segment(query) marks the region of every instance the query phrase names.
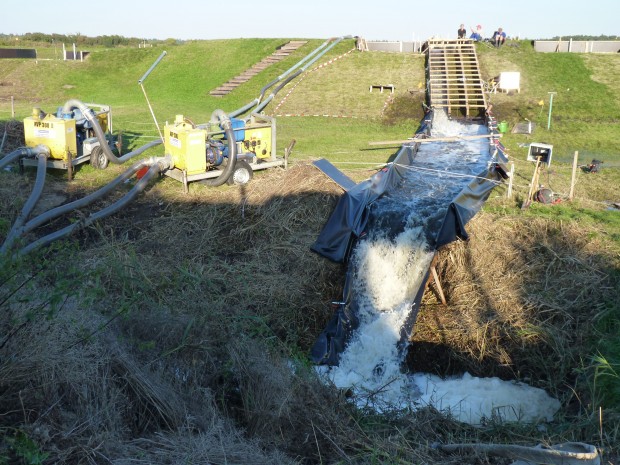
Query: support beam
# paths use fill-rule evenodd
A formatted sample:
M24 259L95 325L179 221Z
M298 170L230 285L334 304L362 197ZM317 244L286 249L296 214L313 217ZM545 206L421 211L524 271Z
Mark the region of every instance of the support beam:
M473 135L469 136L449 137L427 138L411 139L403 140L381 141L369 142L368 144L372 146L381 145L401 145L407 143L415 142L420 143L443 142L459 142L465 140L473 140L487 138L497 137L497 134L485 134L483 135ZM498 135L501 137L502 135Z

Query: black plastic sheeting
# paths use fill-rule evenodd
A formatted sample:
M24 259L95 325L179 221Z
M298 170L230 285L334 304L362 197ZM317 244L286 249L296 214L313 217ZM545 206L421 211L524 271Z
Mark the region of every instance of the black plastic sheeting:
M390 210L389 202L399 202L397 194L393 200L390 195L402 189L403 180L409 175L407 167L412 166L421 146L415 141L430 136L433 114L431 110L423 119L414 139L401 147L392 164L345 192L340 199L333 212L311 249L315 252L333 261L346 264L346 273L341 302L334 302L336 312L316 341L311 351L311 358L316 364L337 365L339 357L352 333L358 326L356 299L352 292L352 270L348 262L355 244L376 228L381 229L384 234L393 237L404 229L405 219L402 210ZM480 209L498 182L506 177L506 158L496 128L488 122L492 134L498 135L495 144L496 149L483 170L464 186L453 184L452 188L460 189L453 198L438 206L437 200L425 199L425 192L433 189L427 178L433 178L422 174L414 181L417 194L422 191L421 200L415 208L420 209L420 223L430 247L435 250L459 238L465 240L469 237L464 226ZM400 348L404 347L413 329L430 271L430 267L412 303L411 311L401 330ZM389 206L378 211L373 205L386 202Z
M37 58L36 49L21 49L10 48L6 49L0 49L0 58L22 58L35 59Z

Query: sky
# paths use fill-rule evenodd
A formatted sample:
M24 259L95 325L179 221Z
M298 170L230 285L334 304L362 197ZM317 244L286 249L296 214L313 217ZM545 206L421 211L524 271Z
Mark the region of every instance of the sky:
M485 37L489 37L498 27L502 27L509 37L533 39L575 35L620 35L620 0L593 0L586 2L571 0L517 0L495 1L433 0L423 2L419 0L317 0L303 1L287 0L235 1L191 0L176 2L169 0L107 0L103 2L80 3L73 0L28 0L26 4L19 2L3 2L0 18L0 34L23 34L29 32L55 33L71 35L78 33L87 36L116 35L149 39L177 39L278 38L312 38L323 39L350 35L363 37L368 40L425 40L431 37L454 38L459 25L463 22L468 30L478 24L482 25Z

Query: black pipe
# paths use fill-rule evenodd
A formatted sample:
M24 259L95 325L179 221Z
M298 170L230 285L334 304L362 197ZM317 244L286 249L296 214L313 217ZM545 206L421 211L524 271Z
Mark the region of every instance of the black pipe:
M216 178L210 179L206 179L202 182L206 185L213 187L220 186L227 182L233 173L235 168L237 155L236 142L231 120L223 110L215 110L212 114L210 122L215 124L219 121L221 126L223 126L228 142L228 158L227 165L220 175Z
M28 199L24 205L21 212L16 219L11 229L7 235L3 244L0 250L0 255L4 255L11 247L15 240L19 237L21 228L24 223L36 205L42 193L45 181L47 166L47 154L38 154L37 174L34 187Z
M148 149L163 143L163 141L159 139L146 144L139 148L120 157L116 157L110 148L108 142L97 118L92 109L82 102L75 99L71 99L64 104L62 111L63 114L69 114L73 108L78 108L86 119L91 123L95 134L100 144L103 153L110 162L116 164L122 164L128 160L142 153Z
M151 166L147 172L128 193L112 204L97 212L93 213L86 218L70 225L53 233L46 235L24 247L17 254L24 255L38 248L49 244L54 241L69 235L79 229L89 226L98 220L106 217L118 211L123 208L145 189L149 182L157 175L170 168L170 159L168 157L150 160Z
M31 231L43 224L59 216L87 205L105 196L115 188L133 176L137 171L146 166L150 166L153 162L149 159L138 162L124 172L109 183L97 190L82 198L66 204L61 205L41 214L27 222L21 229L20 234Z

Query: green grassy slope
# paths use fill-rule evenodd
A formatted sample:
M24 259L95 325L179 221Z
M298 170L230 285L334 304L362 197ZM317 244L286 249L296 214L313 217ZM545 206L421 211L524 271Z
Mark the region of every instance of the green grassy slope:
M421 114L419 87L424 81L423 58L409 54L347 52L353 48L353 41L345 41L309 68L309 72L283 89L265 111L270 114L292 114L346 116L351 118L343 123L320 117L321 123L310 122L311 116L279 118L280 148L294 137L303 156L329 156L340 162L367 159L371 163L385 160L391 150L367 150L369 141L405 138L411 135ZM519 143L535 141L553 144L556 160L570 161L575 150L579 151L584 158L603 158L609 165L620 163L616 142L619 136L620 84L614 79L620 60L616 55L550 54L536 53L528 41L507 44L500 50L479 43L478 50L483 78L488 79L504 71L521 71L521 94L490 94L496 116L512 125L529 119L536 124L536 131L529 137L507 133L503 143L518 156L523 155ZM137 82L164 49L160 47L147 49L96 49L86 62L3 60L0 70L0 119L10 118L10 95L14 96L17 119L27 116L35 103L48 111L71 97L113 106L116 129L151 136L157 135L143 95ZM238 39L215 41L198 41L167 48L167 55L144 84L160 125L180 112L195 121L206 121L215 108L231 111L258 97L261 88L323 42L315 39L287 59L271 67L223 98L211 97L209 91L248 68L286 41L279 39ZM396 90L393 101L386 106L388 95L368 91L370 84L395 84ZM555 92L550 130L548 132L549 92ZM389 120L384 113L403 107L402 102L407 103L405 112L397 112L395 120ZM311 140L317 129L321 135L321 141ZM328 150L331 144L347 146Z
M441 250L439 268L449 302L443 307L427 292L415 331L442 356L453 340L457 362L465 356L487 376L486 355L524 380L523 367L537 366L528 382L543 383L562 399L563 409L551 424L539 426L497 424L492 420L482 428L467 427L433 412L378 416L354 409L342 394L316 382L307 363L308 350L333 313L328 303L341 294L342 268L308 251L342 191L306 161L325 156L355 179L364 179L398 150L396 146L371 149L368 142L410 138L422 116L424 57L408 54L351 52L355 44L349 39L309 67L308 72L281 91L265 111L277 117L278 154L293 139L297 140L289 170L264 170L249 185L212 188L194 184L186 195L177 181L162 176L124 210L23 262L0 267L0 393L0 463L12 463L28 453L32 463L68 463L123 460L138 457L145 463L345 463L349 464L480 463L481 457L446 457L429 444L466 442L535 444L580 441L594 443L605 453L604 463L618 463L620 348L618 344L620 270L620 223L618 211L606 209L608 200L619 201L620 170L607 168L620 162L617 148L620 83L614 78L620 68L620 57L535 53L527 41L497 49L477 44L484 78L506 71L522 72L521 93L490 95L496 116L512 125L530 118L537 126L532 135L506 134L503 140L516 166L515 197L506 200L504 186L495 189L483 210L467 227L471 240ZM0 122L11 118L10 97L14 96L17 119L29 115L34 105L50 112L70 98L112 105L115 131L122 130L134 146L157 134L138 81L165 48L94 50L86 62L0 60ZM324 41L316 39L221 99L208 92L272 53L285 39L238 39L173 45L144 84L160 125L181 113L197 122L205 122L216 108L231 112L258 96L260 89ZM582 163L596 156L606 161L601 174L578 173L575 201L520 209L533 171L525 145L534 141L554 144L554 163L541 179L556 192L569 192L572 152L580 150ZM84 164L69 183L63 173L49 173L43 200L81 198L126 168L113 165L102 172ZM0 172L0 238L5 236L32 189L34 169L24 174ZM556 92L551 131L546 130L549 91ZM395 95L368 91L371 84L395 84ZM52 229L87 216L87 209L45 227Z
M620 164L620 153L617 148L617 141L620 136L620 84L614 78L620 65L620 59L616 54L600 55L557 53L536 53L530 42L522 41L506 45L500 51L484 44L477 44L483 78L487 80L503 71L519 71L521 75L521 93L508 95L502 94L491 94L490 99L499 118L513 124L529 119L538 126L530 140L552 144L554 148L554 156L563 161L571 161L574 151L579 151L585 158L601 158L611 164ZM524 136L506 134L505 143L514 147L516 143L524 141ZM552 105L550 130L547 130L549 119L550 92L555 92Z

